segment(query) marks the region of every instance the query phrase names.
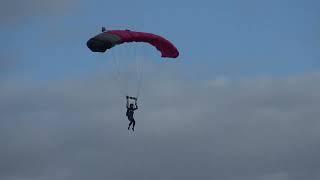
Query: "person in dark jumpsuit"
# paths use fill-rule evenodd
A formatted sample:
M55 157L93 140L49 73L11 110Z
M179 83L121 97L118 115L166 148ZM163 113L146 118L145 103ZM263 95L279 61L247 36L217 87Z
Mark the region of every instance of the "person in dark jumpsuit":
M132 129L134 132L135 124L134 115L134 111L138 109L137 102L137 98L133 97L126 96L127 103L126 104L127 111L126 114L127 117L130 122L128 126L128 129L129 131L132 124ZM129 105L129 99L131 99L135 100L135 104L131 103Z

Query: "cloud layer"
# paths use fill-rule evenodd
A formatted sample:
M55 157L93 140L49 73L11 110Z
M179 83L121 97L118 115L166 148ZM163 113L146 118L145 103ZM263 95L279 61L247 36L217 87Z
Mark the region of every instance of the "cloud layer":
M3 0L0 4L0 23L9 23L24 22L20 20L23 20L31 18L35 18L39 16L48 16L57 15L65 12L71 8L72 6L76 6L77 4L72 1L57 0L53 1L49 0L30 0L26 1L20 0Z
M125 117L124 99L118 95L117 89L111 79L96 76L89 79L70 80L42 86L30 84L3 84L0 93L0 147L0 175L2 180L39 179L45 180L62 179L74 180L97 179L175 179L266 180L298 180L303 179L316 180L320 178L320 170L319 116L320 95L319 74L310 74L280 79L271 78L247 79L233 81L219 78L215 80L200 83L174 78L174 75L159 74L145 81L144 91L139 103L141 109L136 113L137 129L135 136L129 135L126 129L128 122Z

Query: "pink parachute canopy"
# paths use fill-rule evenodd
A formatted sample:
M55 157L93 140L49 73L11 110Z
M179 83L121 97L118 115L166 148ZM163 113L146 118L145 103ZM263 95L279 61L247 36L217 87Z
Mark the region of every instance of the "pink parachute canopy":
M103 52L109 49L118 44L121 44L127 42L143 42L148 43L157 48L161 53L161 57L175 58L179 56L179 52L177 49L171 42L164 38L158 35L153 34L144 32L138 32L127 30L111 30L102 33L90 39L87 43L88 46L92 51L97 52Z

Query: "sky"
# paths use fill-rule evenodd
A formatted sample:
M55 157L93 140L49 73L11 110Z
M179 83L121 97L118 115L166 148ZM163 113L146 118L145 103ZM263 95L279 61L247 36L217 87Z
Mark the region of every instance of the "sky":
M185 179L256 180L320 180L320 129L319 116L320 96L319 92L320 24L319 2L314 0L281 0L257 1L250 0L198 1L130 1L72 0L68 1L30 0L1 0L0 5L0 93L0 177L4 180L48 180L65 179L69 180L96 179ZM155 49L143 46L133 49L126 62L131 61L133 54L144 53L144 77L138 102L140 108L135 114L137 125L135 134L128 133L124 99L121 95L119 81L113 77L112 59L108 54L98 55L90 52L86 45L88 39L100 32L101 26L111 29L129 29L154 33L164 36L176 45L181 55L175 60L164 61Z
M24 72L23 76L33 78L42 77L52 78L58 75L63 76L86 71L95 71L100 64L87 60L92 57L84 45L88 39L99 32L102 25L112 29L130 29L151 32L162 35L172 41L181 51L178 65L188 74L198 75L202 78L218 75L224 75L233 77L262 75L283 76L302 73L308 71L316 71L319 67L317 60L319 56L319 13L317 9L319 2L315 1L295 1L275 0L260 2L251 0L239 1L203 1L182 3L178 1L120 1L114 2L93 0L89 1L42 1L33 0L27 3L16 0L2 2L1 23L2 21L1 38L7 42L1 45L1 49L13 56L23 56L22 60L23 66L20 72Z

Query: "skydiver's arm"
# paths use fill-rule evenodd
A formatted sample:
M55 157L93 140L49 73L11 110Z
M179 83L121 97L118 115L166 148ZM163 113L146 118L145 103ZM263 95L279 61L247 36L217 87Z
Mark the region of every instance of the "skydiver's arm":
M138 108L137 103L137 99L135 99L135 110L139 109Z
M127 95L126 98L126 107L129 108L129 99L128 101L129 97Z

